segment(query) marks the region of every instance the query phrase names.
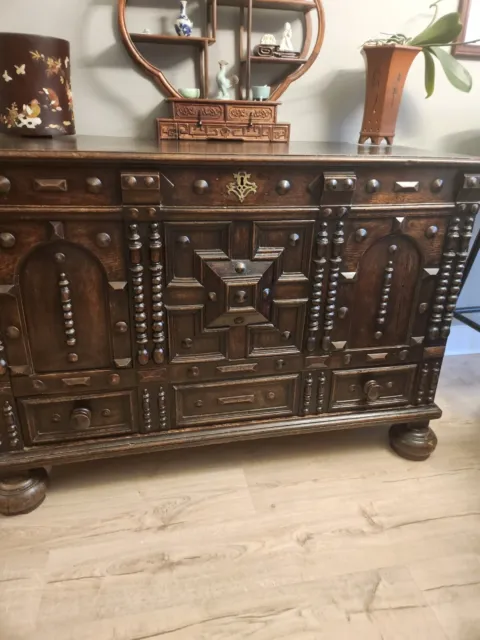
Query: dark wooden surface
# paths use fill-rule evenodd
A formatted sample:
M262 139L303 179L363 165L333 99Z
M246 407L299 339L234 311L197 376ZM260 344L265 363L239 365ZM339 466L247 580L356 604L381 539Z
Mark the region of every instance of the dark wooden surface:
M20 469L176 447L368 425L397 424L390 437L396 452L420 460L431 454L436 442L427 422L440 416L435 394L480 195L480 162L472 158L433 158L394 148L388 156L363 155L364 151L349 145L290 145L277 156L253 145L174 145L165 150L145 143L81 138L51 142L1 140L0 160L0 470L5 477ZM26 509L42 499L44 487L24 479L24 484L2 488L1 512L18 512L23 494Z

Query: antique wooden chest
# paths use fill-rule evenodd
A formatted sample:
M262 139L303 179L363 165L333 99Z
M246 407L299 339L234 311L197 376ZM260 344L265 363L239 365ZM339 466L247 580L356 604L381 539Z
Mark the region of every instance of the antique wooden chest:
M428 457L437 442L428 422L442 414L433 401L480 198L480 160L463 157L438 158L409 150L326 144L163 143L160 147L130 140L82 138L50 141L0 140L0 511L6 514L23 513L37 506L45 496L45 466L170 448L315 431L391 424L391 446L403 456L418 460Z

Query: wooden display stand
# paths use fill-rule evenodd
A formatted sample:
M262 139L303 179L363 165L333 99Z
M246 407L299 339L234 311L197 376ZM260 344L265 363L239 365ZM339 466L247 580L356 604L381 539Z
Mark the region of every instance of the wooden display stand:
M207 0L206 8L207 37L187 37L127 32L125 11L128 0L118 0L120 34L130 55L168 96L167 101L171 105L172 118L157 118L158 140L228 140L278 142L289 142L291 125L277 122L278 99L291 83L306 73L318 56L324 38L324 16L321 0ZM239 54L241 66L239 84L237 88L237 99L228 100L210 99L209 76L209 47L216 42L218 6L238 7L240 25ZM252 51L252 16L254 7L259 8L302 12L305 18L304 43L298 57L286 58L257 56ZM137 43L188 45L196 47L199 52L201 87L201 99L187 99L182 97L178 91L167 79L162 71L150 63L138 50ZM253 101L248 99L251 91L251 64L281 65L286 71L271 91L271 101ZM316 40L309 55L313 38L315 18L317 23Z

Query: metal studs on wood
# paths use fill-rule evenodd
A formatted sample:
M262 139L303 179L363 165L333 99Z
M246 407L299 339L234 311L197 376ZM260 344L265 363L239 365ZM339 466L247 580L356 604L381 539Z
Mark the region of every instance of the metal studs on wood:
M147 433L152 430L152 421L150 401L150 395L147 389L143 389L142 398L143 421L144 425L144 429Z
M387 318L389 301L394 272L394 266L393 257L397 249L397 245L391 245L388 250L391 256L387 263L387 265L384 270L384 274L379 308L377 313L375 338L380 339L383 335L385 328Z
M5 401L3 408L4 419L7 429L7 433L9 444L9 449L17 449L22 447L20 432L18 425L16 424L16 420L12 404L8 401Z
M158 408L159 422L159 426L161 430L167 430L167 422L166 401L166 397L164 388L160 387L158 395Z
M324 351L329 351L331 344L331 334L333 330L338 290L338 284L344 241L344 223L340 220L336 225L332 240L332 253L329 260L330 264L330 268L328 281L327 300L324 319L324 336L322 342L322 347Z
M311 373L308 373L305 379L304 387L303 404L302 415L307 416L310 412L310 406L312 394L313 377Z
M324 405L324 399L326 380L326 375L323 371L319 375L317 392L316 405L316 410L317 414L322 413Z
M130 271L132 274L132 281L134 297L134 318L135 324L136 342L138 346L137 353L137 360L139 364L144 365L148 363L149 359L149 354L146 347L148 340L145 308L144 285L144 268L141 262L142 258L141 254L142 246L137 224L131 224L129 227L129 238Z
M73 309L72 304L70 286L70 282L65 271L60 274L59 286L60 290L60 296L64 319L64 326L66 339L66 343L68 346L72 346L76 345L76 333L74 325Z
M316 254L317 258L314 261L314 267L315 271L310 312L309 321L307 347L307 352L312 352L316 349L317 336L320 326L320 316L322 299L323 285L326 261L325 255L329 244L328 233L328 226L326 222L321 222L321 231L317 234L316 243Z
M164 306L163 301L163 267L161 261L161 252L162 244L158 223L153 223L150 228L151 229L150 238L150 269L152 276L152 298L153 340L154 344L153 359L156 364L162 364L165 358Z

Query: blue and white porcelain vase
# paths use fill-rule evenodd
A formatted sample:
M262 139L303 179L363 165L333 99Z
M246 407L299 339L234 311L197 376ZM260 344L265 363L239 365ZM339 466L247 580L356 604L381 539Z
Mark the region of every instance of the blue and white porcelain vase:
M187 0L181 0L180 5L181 7L180 14L175 23L175 29L178 36L182 36L187 37L192 35L192 31L193 23L188 17L186 12Z

